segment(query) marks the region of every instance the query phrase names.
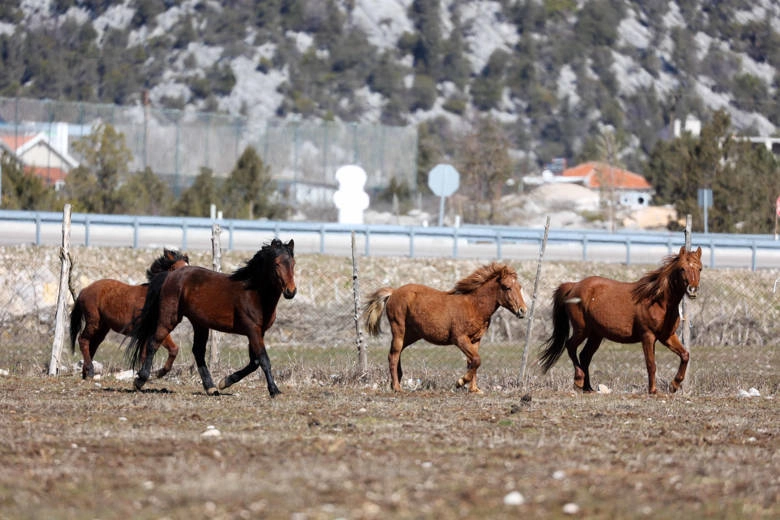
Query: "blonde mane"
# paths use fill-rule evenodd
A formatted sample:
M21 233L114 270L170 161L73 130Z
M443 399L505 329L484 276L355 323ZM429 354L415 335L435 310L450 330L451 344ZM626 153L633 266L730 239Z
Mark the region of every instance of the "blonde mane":
M474 291L492 279L500 276L511 275L516 276L515 270L504 264L500 264L493 262L477 269L473 273L457 282L453 288L447 294L467 294Z
M658 268L645 274L637 281L632 293L636 301L647 300L651 302L660 301L664 300L669 291L675 288L674 286L679 284L679 278L674 276L676 270L681 259L681 255L670 255L665 258L662 265Z

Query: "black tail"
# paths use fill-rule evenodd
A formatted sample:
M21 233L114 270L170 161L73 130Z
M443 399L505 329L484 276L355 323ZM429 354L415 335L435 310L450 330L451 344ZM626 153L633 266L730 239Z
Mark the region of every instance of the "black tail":
M552 317L553 317L553 331L551 335L544 344L537 360L545 374L555 364L562 354L565 348L565 343L569 336L570 325L569 324L569 317L566 308L566 302L567 294L571 287L571 284L565 283L559 286L554 293Z
M143 350L151 337L155 332L159 320L160 298L160 293L162 286L170 271L164 271L154 276L149 284L143 307L139 315L134 321L129 335L131 339L125 351L125 358L132 368L136 368L139 364L142 357Z
M81 306L77 297L72 310L70 318L70 337L71 341L72 353L75 352L75 346L78 334L81 328L83 319L83 314Z

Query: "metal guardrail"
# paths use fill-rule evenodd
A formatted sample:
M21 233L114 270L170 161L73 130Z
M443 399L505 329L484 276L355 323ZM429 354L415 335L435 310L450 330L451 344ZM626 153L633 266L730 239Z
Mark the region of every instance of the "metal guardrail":
M227 249L236 249L236 238L242 231L278 236L307 234L318 238L318 253L329 253L326 238L339 235L348 236L354 231L363 238L365 256L381 255L379 243L383 239L392 238L396 240L393 254L406 254L413 259L426 239L438 239L444 245L441 254L455 258L461 257L460 250L475 245L488 246L496 259L504 258L505 251L517 245L538 247L543 238L544 229L495 226L433 227L390 225L352 225L316 222L256 221L229 219L213 220L208 218L112 215L73 213L71 217L72 229L81 228L84 246L93 245L93 234L99 229L107 227L132 229L132 243L120 244L137 248L142 232L158 228L172 228L180 231L182 249L188 249L188 241L191 234L209 232L216 221L227 235ZM680 232L621 231L611 232L596 230L550 230L548 240L549 245L575 245L582 255L569 259L587 261L592 259L591 250L604 246L617 246L625 251L624 263L631 264L636 250L649 246L662 247L671 254L684 244L684 234ZM757 270L759 253L778 258L776 267L780 266L780 242L770 235L700 234L694 234L693 245L702 247L711 267L720 267L715 259L731 251L740 250L750 257L749 268ZM35 225L34 244L43 245L42 230L47 226L62 225L62 213L0 210L0 242L8 244L15 242L6 232L10 224ZM409 244L406 253L399 252L398 239ZM16 243L30 243L29 239L18 238Z

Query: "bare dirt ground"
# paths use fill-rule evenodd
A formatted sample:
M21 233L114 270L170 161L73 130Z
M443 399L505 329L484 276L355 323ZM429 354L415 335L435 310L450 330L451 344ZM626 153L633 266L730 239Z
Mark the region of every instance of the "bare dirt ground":
M780 356L775 325L778 308L772 286L776 273L705 271L702 295L697 298L691 364L682 393L647 397L645 369L640 346L604 344L592 361L593 385L606 384L612 392L586 395L572 391L570 362L565 357L545 376L532 364L537 345L547 333L549 309L540 306L526 381L517 381L526 323L513 324L512 334L500 334L510 322L494 321L495 339L483 344L479 381L486 395L476 396L451 387L465 367L456 348L415 345L404 352L405 393L390 393L386 362L388 334L369 342L369 373L357 379L351 304L337 303L352 291L350 262L328 257L300 257L296 274L300 295L284 305L270 335L270 357L282 395L271 400L262 375L255 373L216 398L205 395L197 375L191 372L190 335L181 324L181 354L168 378L150 381L143 392L131 392L132 382L115 378L124 369L118 337L105 342L96 358L106 365L101 380L83 381L71 365L81 357L66 347L63 373L46 377L54 327L50 303L25 314L13 314L14 305L46 303L48 278L38 272L58 273L55 250L40 248L2 249L1 284L15 289L0 312L0 492L0 519L169 518L371 519L398 518L692 518L765 519L780 517L780 428L777 398L780 385ZM444 288L474 268L474 262L418 259L363 260L364 292L380 284L419 281ZM154 251L77 250L74 274L79 286L99 277L142 278ZM622 266L546 265L544 295L561 279L595 272L636 278L643 268ZM218 378L246 363L245 341L223 337L220 363L211 370ZM661 345L657 348L659 389L666 389L678 359ZM517 265L529 287L536 265ZM192 253L193 264L208 265L209 259ZM235 253L233 266L246 255ZM755 396L740 397L753 387Z
M584 395L570 390L570 364L561 362L547 376L532 372L526 385L487 386L485 395L477 396L449 387L458 373L424 376L420 389L393 395L387 387L385 367L374 363L367 382L346 379L336 384L322 376L287 376L279 353L272 353L283 395L271 400L262 377L249 377L218 398L206 396L196 378L183 371L169 379L151 381L143 392L130 391L131 383L107 375L97 381L83 381L74 373L49 378L31 367L0 378L0 518L284 518L307 519L362 518L543 518L566 517L607 518L777 518L780 513L780 426L776 397L779 380L776 347L754 347L738 352L726 347L695 358L683 393L647 397L639 347L609 346L594 359L596 383L609 383L613 393ZM660 360L659 376L672 377L675 359ZM407 354L408 371L419 365L425 353ZM736 390L753 386L761 396L739 397Z

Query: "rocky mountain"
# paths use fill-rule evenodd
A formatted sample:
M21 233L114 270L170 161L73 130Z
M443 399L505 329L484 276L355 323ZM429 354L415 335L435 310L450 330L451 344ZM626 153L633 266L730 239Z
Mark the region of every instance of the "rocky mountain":
M229 113L255 120L322 118L408 126L438 119L457 129L470 124L477 117L488 116L505 124L516 152L539 166L556 157L575 158L589 148L602 128L615 128L621 137L621 159L629 167L642 159L673 121L691 115L704 120L714 111L725 108L738 132L765 136L777 134L780 117L778 94L780 59L780 3L772 0L710 2L703 0L514 0L229 0L122 0L27 0L0 6L0 95L138 105L146 93L153 106Z

